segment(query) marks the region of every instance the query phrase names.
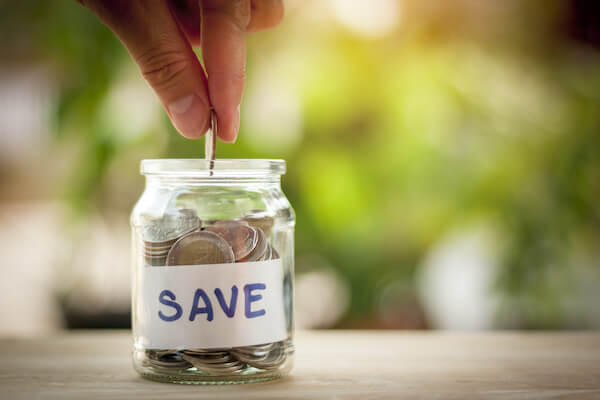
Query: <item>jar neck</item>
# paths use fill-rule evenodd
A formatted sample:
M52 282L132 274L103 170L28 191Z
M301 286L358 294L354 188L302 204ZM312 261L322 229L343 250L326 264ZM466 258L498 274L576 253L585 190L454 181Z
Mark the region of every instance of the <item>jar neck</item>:
M247 177L219 176L218 177L212 176L180 176L158 175L146 175L146 187L158 187L171 188L185 186L189 187L200 186L244 186L267 187L280 187L280 175L271 175Z

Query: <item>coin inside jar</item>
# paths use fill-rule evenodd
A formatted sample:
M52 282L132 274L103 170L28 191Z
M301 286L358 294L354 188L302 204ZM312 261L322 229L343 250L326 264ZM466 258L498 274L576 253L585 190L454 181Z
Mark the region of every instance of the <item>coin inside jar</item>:
M271 230L274 224L274 220L272 217L264 215L249 215L240 220L240 222L243 221L253 227L262 229L266 236L269 237L271 233Z
M263 231L259 228L255 228L258 235L257 240L256 246L254 248L246 257L242 258L238 261L242 262L259 261L263 258L267 250L268 244L267 239Z
M236 260L233 251L227 241L215 233L206 231L194 232L182 237L175 242L169 251L167 258L167 265L171 266L178 265L196 265L211 264L232 263Z
M142 234L145 244L154 248L172 245L176 239L186 234L199 228L202 223L193 209L178 209L167 212L158 218L150 218L144 227Z
M205 229L207 231L215 233L227 241L231 246L235 256L236 261L248 256L256 246L258 241L258 235L257 230L249 226L232 221L227 222L229 223L220 223Z

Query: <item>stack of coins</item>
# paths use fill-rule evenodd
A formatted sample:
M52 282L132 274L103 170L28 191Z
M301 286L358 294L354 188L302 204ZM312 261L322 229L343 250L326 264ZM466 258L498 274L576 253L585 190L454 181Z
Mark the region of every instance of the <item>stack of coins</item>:
M285 362L287 355L285 341L266 344L215 350L196 349L182 350L146 350L147 363L156 368L166 370L182 370L194 367L198 370L211 375L235 375L243 372L249 367L265 370L276 369Z
M207 351L199 349L193 350L184 350L182 357L197 369L209 374L218 375L226 375L237 374L244 371L246 367L245 363L244 363L232 356L230 352L226 351Z
M147 263L152 266L163 266L165 265L168 252L176 239L162 242L154 242L144 241L144 256Z
M200 228L201 222L194 210L186 209L181 209L174 212L167 213L160 218L154 219L150 219L145 225L143 231L143 251L145 259L148 265L155 266L165 266L168 253L174 243L181 237Z
M274 369L280 366L286 360L286 347L284 342L277 342L268 344L233 348L231 351L231 355L238 360L256 368L265 370Z
M186 369L191 367L190 363L183 359L183 353L175 350L146 350L147 362L152 366L159 369L180 370Z
M280 255L268 241L274 221L272 217L253 211L246 217L236 220L218 220L201 222L193 210L181 209L167 214L161 218L150 220L144 227L143 234L144 256L148 266L200 265L260 261L278 259ZM207 374L223 376L243 373L249 367L266 370L278 368L285 360L287 355L285 341L266 344L225 349L146 350L146 363L155 368L165 370L184 370L192 367Z
M260 261L280 258L278 252L271 246L265 233L258 225L252 226L242 219L241 221L211 221L212 225L204 227L200 230L181 235L177 239L166 244L162 242L156 243L162 257L167 248L166 265L172 266L179 265L197 265Z

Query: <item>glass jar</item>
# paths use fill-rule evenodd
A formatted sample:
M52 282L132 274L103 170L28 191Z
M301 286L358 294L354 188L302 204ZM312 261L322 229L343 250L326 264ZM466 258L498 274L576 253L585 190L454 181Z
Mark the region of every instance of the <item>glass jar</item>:
M293 331L294 213L280 186L280 177L285 171L285 162L281 160L217 159L211 169L205 159L159 159L141 161L141 173L146 176L146 187L131 215L133 268L132 285L132 319L134 368L145 378L166 382L219 384L263 381L282 377L291 371L294 356Z

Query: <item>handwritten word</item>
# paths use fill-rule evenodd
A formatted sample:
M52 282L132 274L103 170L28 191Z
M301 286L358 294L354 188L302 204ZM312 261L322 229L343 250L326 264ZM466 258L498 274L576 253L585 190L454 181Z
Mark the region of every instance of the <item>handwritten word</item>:
M215 308L213 306L213 302L205 290L197 288L194 294L193 300L188 317L189 321L194 321L197 315L205 314L207 322L214 319ZM252 310L252 303L260 301L264 296L255 292L266 289L265 283L253 283L244 285L243 289L244 297L244 316L249 319L259 317L267 314L265 309ZM182 317L184 311L181 305L177 301L176 295L170 290L165 289L160 292L158 299L159 303L172 309L165 314L162 310L158 310L158 315L161 320L168 322L176 321ZM227 300L221 288L214 288L214 295L219 306L222 311L227 318L235 318L238 300L238 287L234 284L231 288L231 294Z

